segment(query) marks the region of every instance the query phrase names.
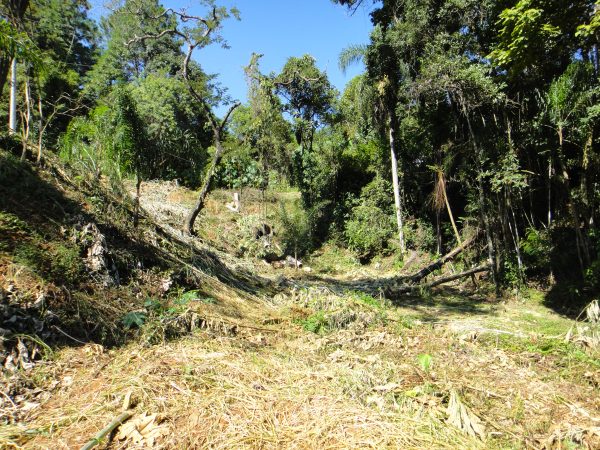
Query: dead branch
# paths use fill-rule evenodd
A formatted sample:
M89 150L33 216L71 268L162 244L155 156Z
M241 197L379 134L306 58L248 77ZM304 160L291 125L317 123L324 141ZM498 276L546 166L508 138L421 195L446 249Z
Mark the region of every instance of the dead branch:
M474 243L479 235L479 229L475 234L458 246L451 251L434 262L430 264L408 278L408 282L415 284L436 270L441 268L445 263L452 259L459 254L464 250Z
M397 294L403 293L407 293L421 288L425 288L427 289L459 279L470 276L477 273L483 272L487 272L491 270L489 263L485 263L465 271L459 273L446 276L438 278L431 282L422 284L414 285L409 285L401 286L393 291Z

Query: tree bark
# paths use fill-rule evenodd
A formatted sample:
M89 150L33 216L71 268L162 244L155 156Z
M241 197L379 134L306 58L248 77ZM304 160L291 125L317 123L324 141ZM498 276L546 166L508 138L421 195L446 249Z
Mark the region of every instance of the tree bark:
M395 135L394 122L391 114L389 120L389 134L390 152L392 171L393 190L394 192L395 208L399 241L401 254L404 255L406 250L403 229L402 206L400 192L400 186L398 174L398 166L397 157L395 149L395 140L394 133Z
M451 251L434 262L425 267L418 272L410 276L408 280L413 284L418 282L430 274L434 271L441 268L446 262L452 259L459 254L464 250L474 243L479 235L479 231L475 233L475 234L458 246Z
M424 284L419 286L420 287L430 288L452 281L469 276L473 275L480 272L490 271L490 268L488 264L482 264L473 268L459 273L441 277L429 283Z
M10 95L9 104L9 133L13 135L16 131L17 123L17 62L16 57L13 57L11 63Z
M22 115L22 147L21 162L25 161L29 139L30 129L31 107L30 82L28 78L26 78L25 83L25 100L26 110L24 115Z
M184 231L191 235L195 235L194 229L194 224L197 217L204 207L207 195L210 191L211 185L218 166L220 162L224 150L221 143L220 136L215 138L216 142L216 150L210 167L206 175L198 197L198 199L195 205L186 219Z
M43 136L45 128L43 125L43 108L41 94L38 98L38 108L39 118L38 141L38 152L36 160L36 163L39 164L41 163L42 157Z

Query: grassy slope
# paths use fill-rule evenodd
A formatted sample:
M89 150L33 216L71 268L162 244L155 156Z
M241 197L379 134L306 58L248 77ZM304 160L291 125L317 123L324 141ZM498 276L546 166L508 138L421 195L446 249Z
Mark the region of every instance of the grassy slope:
M21 400L18 420L1 428L0 446L21 445L27 448L69 449L78 447L117 415L130 392L135 422L144 414L157 415L137 438L155 438L159 446L170 448L533 448L562 445L566 448L598 448L600 364L598 354L562 340L573 322L546 310L535 291L503 302L488 299L484 290L474 294L451 287L423 297L401 299L399 305L354 292L339 293L332 272L344 278L344 251L335 249L320 256L311 265L328 270L328 279L289 272L310 287L268 293L259 287L252 296L220 280L197 284L211 300L189 303L173 311L163 308L150 323L124 345L108 348L94 343L78 346L58 346L49 361L19 375L29 380L30 386ZM201 222L205 244L192 243L200 249L213 242L226 251L235 251L235 242L223 236L237 236L236 217L224 211L225 193L214 195ZM481 422L486 434L478 437L447 423L449 399L455 391L468 411L463 421ZM203 317L189 335L168 340L154 330L192 313ZM175 211L192 198L180 188L154 194L151 184L145 194L149 200L164 195L156 202ZM243 271L262 267L254 262L231 260L229 265ZM14 268L14 252L8 248L2 257ZM116 435L112 449L132 444ZM162 220L169 215L150 207L154 216ZM259 204L251 201L247 206L252 213L260 210ZM177 217L160 223L176 226ZM361 272L348 257L352 272ZM375 277L379 270L372 267L367 272ZM179 255L193 262L194 255ZM225 261L228 256L215 251Z

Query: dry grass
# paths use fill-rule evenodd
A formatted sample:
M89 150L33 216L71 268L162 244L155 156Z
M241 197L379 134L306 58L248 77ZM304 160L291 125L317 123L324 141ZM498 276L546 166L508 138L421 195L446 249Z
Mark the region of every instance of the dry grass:
M119 414L124 397L131 391L135 417L156 414L157 448L476 448L540 448L571 444L593 449L599 443L596 431L600 408L597 385L569 381L558 361L536 354L517 354L502 346L442 327L406 319L398 310L354 295L342 297L320 289L276 297L277 308L267 326L257 320L258 314L242 320L235 337L211 328L178 340L151 347L136 344L103 353L88 347L65 349L49 367L34 368L36 378L58 380L48 400L32 411L20 425L6 427L0 434L0 444L12 442L27 448L69 449L78 447ZM329 314L344 306L385 315L385 322L367 323L357 320L318 335L302 329L298 318L321 311ZM484 430L483 439L448 423L451 394L455 407L468 417L478 417ZM110 448L136 448L128 441L113 440ZM421 354L431 355L431 364L423 364Z

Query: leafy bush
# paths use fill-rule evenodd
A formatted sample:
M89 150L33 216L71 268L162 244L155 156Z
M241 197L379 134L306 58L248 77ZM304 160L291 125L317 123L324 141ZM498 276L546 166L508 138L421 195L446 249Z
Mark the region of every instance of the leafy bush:
M348 246L363 262L384 251L387 247L387 242L392 236L394 232L393 211L391 200L392 196L390 183L377 175L371 182L362 188L360 198L354 201L354 205L351 210L349 219L345 225L344 233ZM352 203L351 198L348 203Z
M325 316L324 312L320 311L316 313L301 321L302 327L307 331L312 332L318 334L326 330L327 328L328 321Z
M525 237L521 242L521 248L525 265L532 270L536 272L546 272L550 267L553 247L549 230L545 229L538 230L533 228L528 228L526 232Z
M256 239L256 232L262 225L264 221L260 215L256 214L251 214L247 215L241 215L236 223L238 228L236 237L239 243L238 250L238 256L248 256L258 258L264 258L268 252L268 246L265 241L266 238L260 239Z
M252 158L247 154L237 152L236 154L230 155L225 157L217 170L216 175L217 185L232 189L238 189L244 187L259 187L264 186L266 179L256 160Z
M410 248L425 252L430 252L435 251L436 245L436 236L432 225L421 219L411 219L404 222L404 230L406 245Z
M19 218L13 214L0 211L0 251L8 251L13 250L17 242L30 233L30 230L27 224Z
M296 256L304 254L312 248L312 237L310 225L309 216L297 201L290 210L282 204L280 206L279 220L281 224L280 238L284 247L284 251L288 253Z
M393 234L393 224L390 215L387 214L378 207L366 204L362 204L354 208L349 219L346 224L345 233L349 248L362 260L368 260L378 253L382 253L387 246L387 242Z
M600 288L600 260L594 260L590 265L585 271L584 281L586 287L588 287L594 291L598 291Z
M391 183L380 176L376 176L373 180L362 189L360 199L366 204L379 208L383 211L390 214L393 213L392 201L393 195L392 187Z

